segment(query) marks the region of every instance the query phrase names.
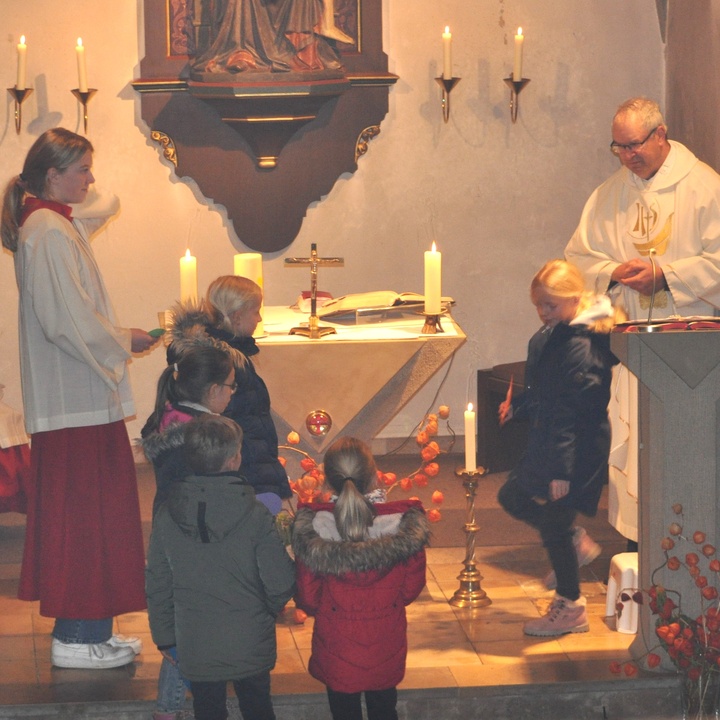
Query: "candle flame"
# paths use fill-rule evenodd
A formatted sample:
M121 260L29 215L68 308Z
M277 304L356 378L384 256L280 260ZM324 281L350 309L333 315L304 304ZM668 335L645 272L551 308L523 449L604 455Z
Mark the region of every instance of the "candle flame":
M472 412L473 410L473 405L472 403L468 403L467 410L468 412Z
M190 259L192 257L190 252L189 247L186 251L185 256L186 259Z
M22 35L20 39L20 43L21 45L25 45L26 43L26 36L24 35Z
M436 243L433 241L431 249L431 252L435 253L436 251L437 253Z
M78 47L82 47L83 46L83 42L81 37L78 37L77 41L77 45Z
M517 34L518 36L522 36L522 27L518 27Z
M445 33L449 33L450 31L449 26L446 26L445 29Z

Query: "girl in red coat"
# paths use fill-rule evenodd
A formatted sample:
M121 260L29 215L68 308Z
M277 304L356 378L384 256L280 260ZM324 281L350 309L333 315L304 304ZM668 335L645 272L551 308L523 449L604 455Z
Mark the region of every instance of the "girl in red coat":
M324 461L326 480L336 494L328 504L300 504L293 529L293 548L296 560L298 590L295 604L315 618L309 671L312 676L326 684L331 713L335 720L362 720L361 695L365 694L368 720L396 720L397 685L404 677L407 648L407 627L405 607L417 597L425 585L425 547L429 541L429 526L420 501L385 502L384 492L376 488L377 470L370 450L361 440L343 436L328 449Z

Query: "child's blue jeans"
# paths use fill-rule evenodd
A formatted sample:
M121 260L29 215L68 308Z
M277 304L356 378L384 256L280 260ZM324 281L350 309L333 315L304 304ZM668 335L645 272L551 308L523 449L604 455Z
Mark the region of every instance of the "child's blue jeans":
M168 713L179 712L184 706L189 683L181 674L177 661L176 648L165 651L175 659L174 664L163 656L158 682L157 707L157 712Z

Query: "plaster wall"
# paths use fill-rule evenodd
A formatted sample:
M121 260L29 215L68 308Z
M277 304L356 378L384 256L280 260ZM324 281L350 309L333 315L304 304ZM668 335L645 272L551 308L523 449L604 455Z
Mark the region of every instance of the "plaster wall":
M452 406L455 429L461 432L461 409L474 398L476 370L524 358L527 339L539 323L526 293L531 277L544 260L560 256L591 190L615 169L617 162L608 151L610 119L617 105L631 95L644 94L663 100L664 52L654 0L494 0L490 2L411 0L384 0L384 46L399 81L390 91L390 112L355 173L341 177L329 194L309 208L300 234L286 251L264 257L266 303L290 305L310 281L304 271L284 267L284 256L308 255L310 243L316 241L321 255L343 255L345 268L320 270L320 287L335 294L382 289L423 292L423 253L434 239L443 253L443 292L458 301L454 315L469 337L445 375L445 369L395 418L390 419L382 435L393 438L410 433L433 400ZM51 0L4 0L0 6L0 75L5 88L14 86L18 37L24 33L28 40L28 83L35 90L23 107L23 132L16 134L9 95L0 122L0 185L19 172L27 150L41 132L59 124L82 133L82 118L70 89L77 86L74 46L79 35L86 44L89 84L99 90L89 105L89 136L96 149L94 170L98 184L120 195L122 213L95 242L95 250L121 322L127 326L156 327L156 312L170 306L179 294L178 260L188 246L197 257L201 293L215 276L232 272L232 254L246 249L227 222L223 209L201 195L190 178L178 179L140 121L138 96L128 83L140 74L142 2L77 0L61 12ZM5 401L21 408L16 329L17 299L11 255L0 256L0 383L6 384ZM164 365L164 353L158 349L130 366L138 411L128 430L134 438L153 405L156 379ZM448 24L454 34L454 74L463 79L453 92L451 122L443 124L436 76L442 72L441 30ZM503 81L512 70L514 32L519 24L525 31L524 75L532 80L521 95L518 122L513 126L509 116L509 92Z

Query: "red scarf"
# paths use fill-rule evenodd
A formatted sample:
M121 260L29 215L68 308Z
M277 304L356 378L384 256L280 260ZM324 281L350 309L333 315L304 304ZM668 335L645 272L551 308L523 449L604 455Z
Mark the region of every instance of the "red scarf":
M55 201L42 199L35 197L27 197L24 202L19 225L22 226L30 215L35 211L44 208L57 212L70 221L72 220L72 207Z

